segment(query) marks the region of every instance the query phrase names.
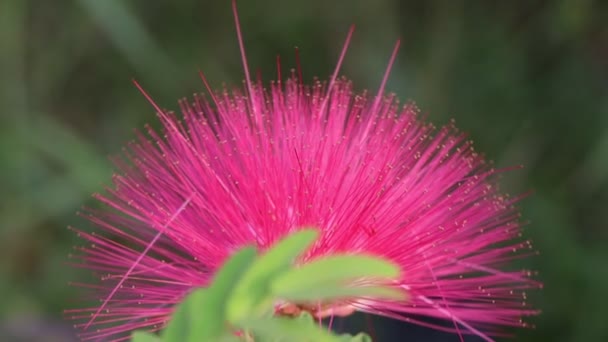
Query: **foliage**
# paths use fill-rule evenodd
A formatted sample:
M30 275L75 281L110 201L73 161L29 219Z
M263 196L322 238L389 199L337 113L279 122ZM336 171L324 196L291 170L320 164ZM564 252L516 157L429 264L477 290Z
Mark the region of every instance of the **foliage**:
M133 342L155 342L245 341L342 342L366 342L371 340L368 335L360 334L353 336L346 334L338 336L317 324L311 315L305 312L295 318L274 316L274 304L279 300L291 303L310 303L319 305L355 296L360 297L401 300L405 298L403 292L394 290L388 286L375 286L355 287L349 282L360 278L377 279L385 281L396 280L400 273L398 266L385 260L366 255L336 255L314 260L299 267L294 263L316 239L317 231L310 229L304 229L290 235L259 257L254 247L245 247L233 255L217 273L212 284L206 288L197 289L187 296L175 310L171 320L160 336L151 333L138 331L133 334Z

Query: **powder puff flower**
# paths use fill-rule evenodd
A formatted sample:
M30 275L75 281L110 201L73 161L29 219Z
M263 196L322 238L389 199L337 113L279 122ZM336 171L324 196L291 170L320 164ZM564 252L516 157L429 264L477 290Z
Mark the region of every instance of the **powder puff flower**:
M105 193L94 195L104 209L87 209L84 215L99 228L93 232L76 231L88 243L73 256L74 263L96 272L98 282L77 285L92 290L98 305L66 311L76 321L83 340L125 340L134 329L159 330L165 325L173 309L193 288L205 286L223 261L239 248L253 243L263 250L291 232L307 226L317 227L322 235L302 261L338 253L365 253L380 256L399 264L403 274L397 286L408 292L407 302L372 301L355 298L335 309L335 313L367 312L463 334L475 334L487 340L504 333L506 327L525 326L521 318L537 312L526 305L526 290L539 286L527 271L510 269L510 261L533 253L529 241L521 240L519 216L514 200L500 193L495 182L496 171L453 124L438 129L425 121L414 104L400 105L394 95L384 93L384 86L396 54L396 47L377 95L355 92L352 82L336 76L354 30L350 30L336 69L329 81L305 85L293 75L270 83L266 88L250 79L235 8L235 15L246 77L245 89L209 93L210 99L196 95L192 101L180 101L182 117L163 110L137 85L153 104L164 127L160 134L148 126L116 161L118 170ZM288 304L285 309L298 310Z

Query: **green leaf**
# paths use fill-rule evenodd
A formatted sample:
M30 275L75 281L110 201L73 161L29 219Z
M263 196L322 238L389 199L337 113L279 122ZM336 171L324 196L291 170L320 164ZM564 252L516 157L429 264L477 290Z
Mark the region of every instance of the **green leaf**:
M218 342L244 342L244 340L234 335L234 333L230 332L226 332L221 336L219 337Z
M161 340L158 336L152 333L147 332L143 331L137 331L132 334L131 339L132 342L160 342ZM165 340L164 342L169 342Z
M296 319L307 323L308 324L315 324L315 320L312 315L308 312L304 311L294 318L292 319Z
M215 340L224 333L226 320L225 315L225 305L231 291L242 275L256 257L256 249L252 247L246 247L236 253L224 263L215 276L212 283L208 288L195 290L178 306L163 334L164 341L189 342L210 341Z
M326 285L322 287L307 289L286 290L280 293L275 294L282 299L294 302L331 302L331 300L335 300L349 298L360 298L365 297L369 298L390 300L403 301L407 299L407 295L403 290L394 288L387 286L365 286L351 287L343 285Z
M276 296L287 299L309 300L322 299L338 295L341 288L351 295L367 291L380 295L385 294L392 298L396 291L387 289L381 290L377 287L355 287L349 286L349 282L359 279L376 278L385 280L398 278L400 274L400 268L393 263L376 257L361 255L338 255L316 260L285 272L275 279L271 284L272 292ZM318 296L323 298L314 298Z
M191 333L190 341L194 342L215 340L222 335L225 329L226 321L226 304L234 288L239 282L242 276L255 260L256 256L256 249L253 247L246 247L238 252L228 260L216 275L211 285L206 291L205 301L203 305L192 307L191 314L191 323L194 328Z
M275 340L294 342L339 342L342 340L333 334L326 328L320 327L312 322L305 320L301 320L279 317L275 317L264 319L248 319L243 322L243 326L247 329L253 332L256 337L256 341L277 341Z
M242 277L240 282L236 287L232 296L228 301L227 312L227 316L230 322L236 323L244 318L254 314L258 314L273 303L270 297L270 283L276 276L290 267L297 256L301 254L311 245L318 235L317 231L312 229L304 229L290 235L279 242L255 261Z
M360 333L354 336L350 335L340 335L342 336L346 336L346 338L344 338L344 341L353 342L372 342L372 340L370 336L366 334L362 333Z
M162 333L163 342L180 342L189 341L189 337L191 333L191 328L200 326L196 322L192 322L192 312L198 307L204 307L205 289L197 289L191 293L176 307L169 323Z

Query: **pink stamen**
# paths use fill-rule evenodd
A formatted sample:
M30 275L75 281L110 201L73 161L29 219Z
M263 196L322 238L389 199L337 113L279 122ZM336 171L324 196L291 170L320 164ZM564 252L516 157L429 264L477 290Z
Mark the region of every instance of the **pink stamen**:
M186 207L194 197L194 194L191 194L183 203L173 214L169 219L165 225L160 229L152 240L148 244L141 254L136 259L128 270L113 289L103 302L99 308L98 308L84 327L86 331L92 323L106 306L111 299L117 291L123 284L136 267L140 264L141 261L154 245L166 230L169 226Z
M355 29L355 25L351 25L346 38L336 66L334 71L330 79L327 90L326 89L326 94L318 112L320 117L324 111L334 87L335 83L343 62L345 56L353 34Z

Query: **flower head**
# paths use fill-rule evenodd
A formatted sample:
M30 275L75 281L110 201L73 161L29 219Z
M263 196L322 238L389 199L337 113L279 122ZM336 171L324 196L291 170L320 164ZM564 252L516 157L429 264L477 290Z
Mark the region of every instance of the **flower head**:
M338 68L328 83L317 81L308 87L294 76L271 83L267 89L251 81L244 62L247 81L245 90L210 92L210 101L201 96L180 102L182 117L155 107L165 129L159 134L149 127L125 151L124 158L115 161L119 170L105 193L94 196L108 208L101 210L88 210L85 215L100 229L96 233L77 232L89 244L79 249L78 264L96 272L100 280L95 284L78 284L94 290L100 302L97 306L67 311L78 322L84 340L124 340L134 328L161 329L175 306L194 287L205 286L225 259L240 247L253 243L263 250L290 232L306 226L319 227L322 236L301 262L329 254L362 252L382 256L399 264L404 274L397 286L409 292L408 302L373 301L354 298L335 312L363 311L461 333L473 333L489 340L509 326L523 326L521 317L537 313L526 305L526 290L538 286L525 271L508 269L509 261L532 253L529 242L520 240L519 214L514 205L516 201L500 193L494 179L497 172L453 125L437 128L425 122L414 104L400 105L393 94L384 95L385 76L377 96L354 92L352 82L337 76ZM437 324L437 319L444 319L449 325ZM300 310L289 304L285 309Z

